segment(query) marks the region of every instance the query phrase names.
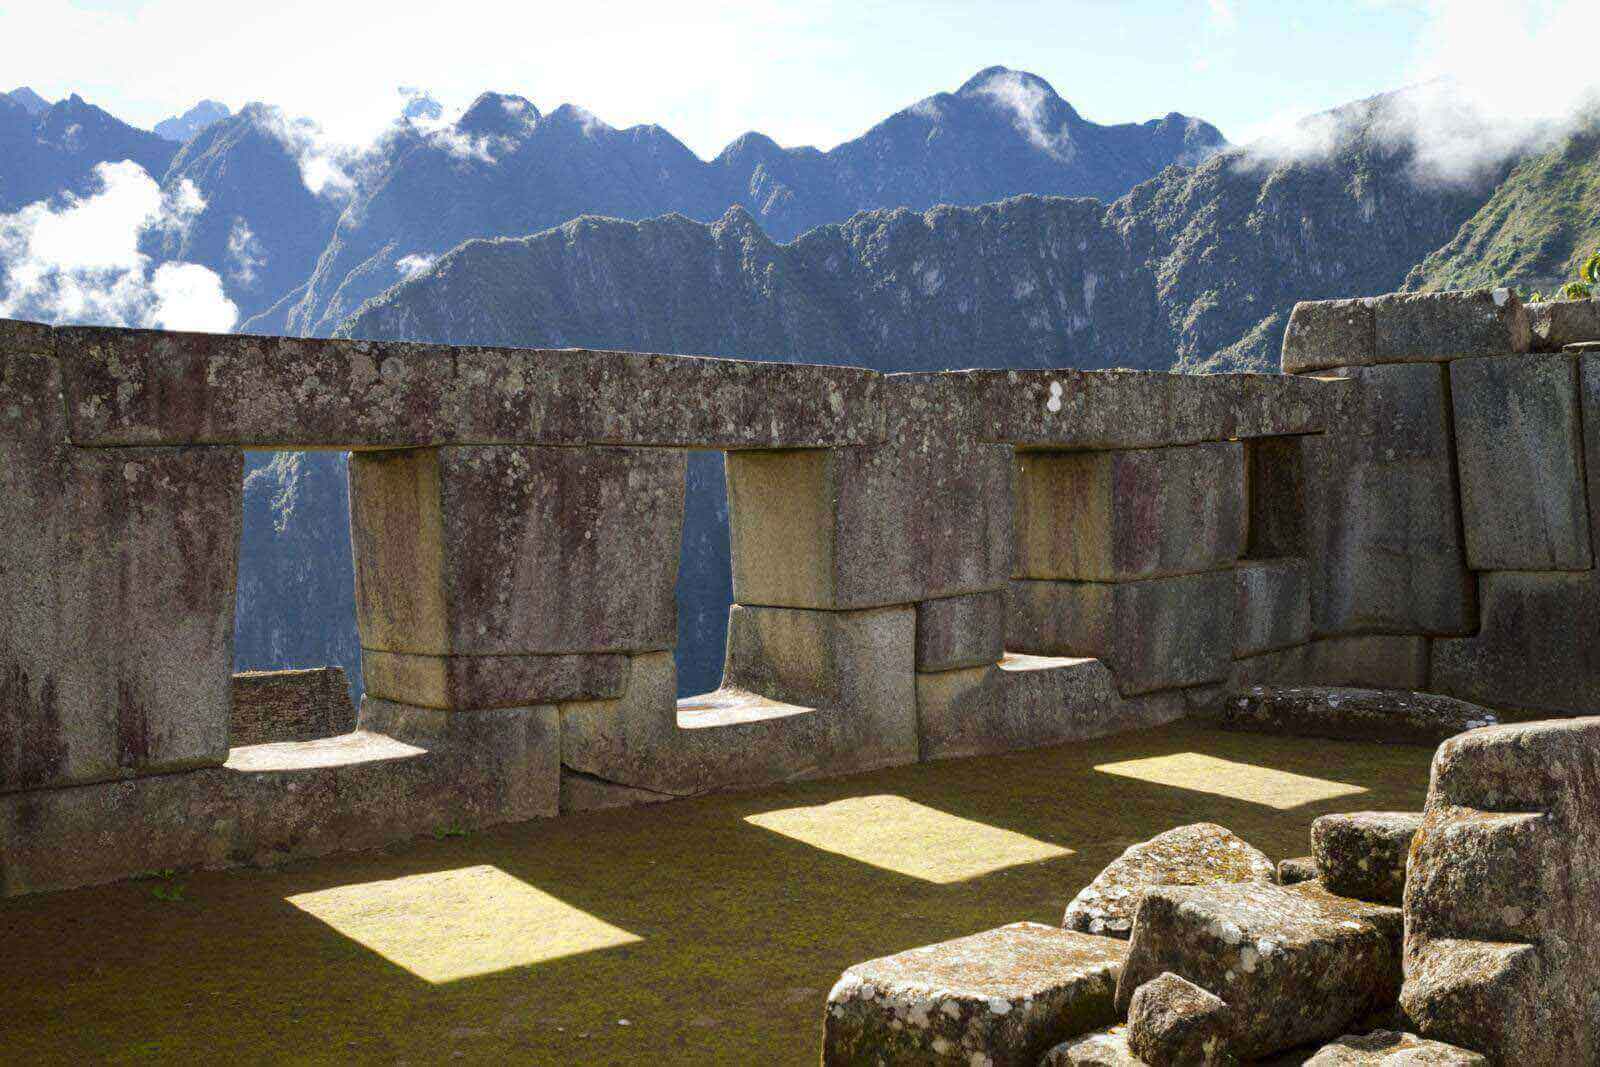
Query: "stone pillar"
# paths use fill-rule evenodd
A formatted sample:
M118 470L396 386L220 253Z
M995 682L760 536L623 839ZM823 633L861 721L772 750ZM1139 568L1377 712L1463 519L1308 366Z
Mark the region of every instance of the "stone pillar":
M0 321L0 601L8 608L0 617L0 792L76 784L220 764L228 752L236 567L242 508L242 453L232 448L76 448L67 443L60 374L48 328Z

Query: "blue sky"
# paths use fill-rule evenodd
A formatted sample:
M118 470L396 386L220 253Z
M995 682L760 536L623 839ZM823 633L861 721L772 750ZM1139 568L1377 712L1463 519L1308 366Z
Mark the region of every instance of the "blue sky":
M808 2L803 4L606 2L299 0L242 4L221 0L0 0L0 40L34 42L6 49L0 85L29 84L50 99L74 90L135 124L149 125L207 95L234 106L259 98L312 117L354 141L395 113L399 85L427 87L448 106L460 107L483 88L520 93L546 111L565 101L580 104L615 126L657 121L705 157L745 129L760 129L785 143L833 145L927 94L956 87L979 68L998 63L1041 74L1086 117L1099 122L1136 121L1178 110L1215 122L1232 140L1244 140L1293 118L1452 69L1480 70L1500 48L1517 66L1495 66L1494 77L1532 82L1512 41L1546 22L1586 15L1598 5L1530 0L1355 0L1310 4L1233 0L1130 4L1096 0L956 2Z

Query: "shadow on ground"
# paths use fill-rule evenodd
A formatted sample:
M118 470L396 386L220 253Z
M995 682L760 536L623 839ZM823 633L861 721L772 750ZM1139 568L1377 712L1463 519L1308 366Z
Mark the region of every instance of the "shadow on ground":
M1309 822L1325 811L1420 808L1431 750L1222 733L1180 723L1160 730L1014 755L938 763L762 791L535 823L265 870L204 873L0 902L0 1046L8 1063L181 1062L816 1063L823 997L849 963L1021 919L1058 923L1067 900L1127 845L1179 824L1209 819L1232 829L1277 859L1306 853Z

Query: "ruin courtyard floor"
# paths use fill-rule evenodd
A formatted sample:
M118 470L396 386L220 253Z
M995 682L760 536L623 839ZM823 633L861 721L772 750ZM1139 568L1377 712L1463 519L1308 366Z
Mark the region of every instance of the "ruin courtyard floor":
M1421 809L1432 749L1232 734L1183 723L1156 730L1011 755L915 765L859 776L508 826L459 837L443 826L435 836L391 848L260 870L167 874L111 886L0 901L0 1058L7 1062L351 1063L816 1064L824 997L843 968L869 958L1023 919L1058 923L1069 899L1127 846L1185 822L1217 821L1277 859L1307 854L1310 821L1329 811Z

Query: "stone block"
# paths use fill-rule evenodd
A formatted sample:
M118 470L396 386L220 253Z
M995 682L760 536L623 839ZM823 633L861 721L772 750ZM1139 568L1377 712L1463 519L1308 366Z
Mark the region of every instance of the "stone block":
M1243 446L1235 442L1171 448L1067 453L1026 453L1018 457L1015 577L1033 579L1119 581L1187 574L1229 567L1243 552L1247 518L1244 495Z
M1407 812L1355 812L1320 816L1312 823L1311 840L1317 869L1327 889L1334 894L1377 903L1400 905L1404 894L1407 860L1413 837L1422 824L1422 814Z
M343 669L337 666L311 669L236 673L232 676L230 746L237 747L276 742L316 740L354 730L357 713Z
M1590 519L1585 490L1582 431L1578 389L1578 360L1569 354L1557 354L1456 360L1449 368L1467 564L1472 570L1586 570L1592 566Z
M1052 1048L1040 1062L1039 1067L1148 1067L1141 1058L1134 1055L1128 1048L1128 1027L1124 1024L1118 1024L1082 1037L1070 1039Z
M1161 725L1185 716L1190 709L1177 692L1122 698L1106 665L1095 659L1067 659L1011 654L996 665L915 675L921 759L928 760L990 754L1063 743Z
M1139 987L1133 994L1129 1007L1128 1049L1151 1067L1230 1067L1236 1062L1228 1047L1232 1021L1228 1006L1214 995L1174 974L1166 972Z
M877 448L730 453L726 461L734 598L740 604L842 610L907 603L1002 588L1010 572L1014 474L1009 448L976 441L959 433L961 400L952 381L944 375L895 375L886 391L888 444Z
M1159 885L1199 885L1252 881L1272 884L1276 873L1268 857L1225 828L1208 822L1170 829L1152 839L1129 847L1069 903L1062 925L1087 933L1124 938L1131 934L1135 909L1145 889Z
M1300 685L1256 685L1227 699L1221 706L1216 723L1224 729L1340 740L1436 745L1449 737L1496 722L1494 715L1482 707L1445 696L1400 690L1378 690Z
M350 465L357 616L363 647L380 651L432 655L493 655L646 651L671 647L676 639L675 588L684 508L685 460L681 452L612 448L505 447L448 448L353 454Z
M1310 639L1309 568L1305 559L1288 558L1271 560L1241 560L1235 569L1236 599L1233 655L1243 657L1304 644Z
M1503 355L1528 352L1531 341L1529 321L1525 308L1513 290L1501 288L1421 293L1395 293L1372 299L1375 329L1375 363L1446 361L1467 357Z
M1494 726L1449 739L1435 753L1423 823L1412 845L1405 897L1405 982L1399 1005L1418 1035L1477 1050L1498 1063L1592 1063L1600 1061L1600 1031L1593 1006L1600 1001L1600 915L1594 906L1594 887L1600 879L1600 735L1600 717Z
M1301 301L1292 309L1282 344L1280 368L1284 374L1301 374L1310 371L1335 367L1369 365L1376 361L1376 330L1373 298Z
M1524 306L1529 321L1532 350L1542 352L1557 352L1569 344L1600 341L1600 301L1592 299L1531 302Z
M1147 889L1137 910L1128 958L1118 984L1117 1008L1125 1011L1137 987L1169 970L1225 1000L1234 1015L1234 1052L1242 1058L1266 1056L1305 1043L1339 1037L1355 1022L1393 1002L1401 981L1400 953L1401 917L1400 910L1332 896L1315 881L1287 887L1256 883L1198 886L1164 886Z
M1020 448L1137 449L1321 432L1336 420L1349 391L1342 383L1285 375L1239 374L1196 375L1124 370L969 370L947 375L972 397L972 427L980 439L1011 444Z
M1233 644L1235 589L1232 571L1119 583L1014 581L1008 593L1007 649L1046 656L1086 656L1105 660L1123 694L1136 694L1225 680L1229 674Z
M8 354L0 371L0 531L0 599L8 608L0 617L0 793L221 764L229 746L236 562L242 509L242 456L234 449L77 450L63 443L58 378L51 360Z
M1473 579L1467 570L1456 499L1445 368L1428 364L1346 368L1359 393L1343 432L1302 439L1307 527L1310 543L1312 628L1319 637L1368 633L1457 634L1470 632L1475 628Z
M363 652L362 663L366 692L373 697L437 709L474 710L585 700L613 699L621 696L627 679L628 656L615 653L550 655L443 656L385 652L368 649Z
M882 376L860 368L582 350L506 349L367 341L182 333L71 326L56 331L74 442L89 445L229 444L265 448L402 448L460 444L620 445L734 449L816 447L878 443L883 435Z
M1414 636L1392 635L1363 636L1327 638L1311 642L1307 648L1306 670L1303 680L1307 684L1324 686L1419 690L1429 688L1430 639Z
M991 665L998 662L1004 655L1005 595L1003 591L995 591L919 602L916 606L916 667L917 671L932 672Z
M910 1063L965 1065L982 1062L1002 1067L1031 1067L1057 1042L1114 1021L1113 995L1125 950L1121 942L1032 923L1019 923L855 965L846 970L829 994L824 1018L822 1063L829 1066Z
M909 607L833 612L734 606L730 615L729 643L723 690L675 702L676 674L669 652L633 657L624 695L618 700L562 703L562 759L567 768L616 785L676 796L856 772L917 761L917 728L913 663L914 611Z
M1490 1067L1490 1061L1478 1053L1439 1042L1426 1040L1411 1034L1388 1030L1381 1030L1363 1035L1348 1035L1324 1047L1304 1062L1304 1067Z
M1279 884L1287 886L1315 880L1320 876L1314 856L1306 856L1286 859L1279 862L1277 869L1277 880Z

